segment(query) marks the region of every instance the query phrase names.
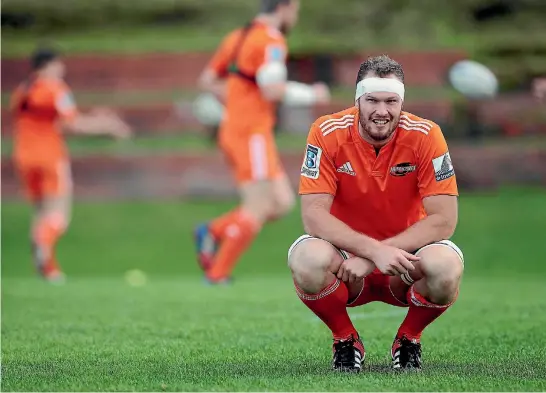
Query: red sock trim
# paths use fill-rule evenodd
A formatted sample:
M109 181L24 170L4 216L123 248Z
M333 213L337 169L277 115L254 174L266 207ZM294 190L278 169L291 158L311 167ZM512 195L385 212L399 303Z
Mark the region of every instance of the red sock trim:
M415 290L413 285L408 292L408 301L412 303L413 305L421 307L436 308L448 308L454 303L458 296L458 291L455 297L450 303L443 305L436 304L431 302L424 297Z
M297 294L301 299L311 301L318 300L327 296L334 292L339 286L341 282L339 279L337 279L320 292L316 294L307 294L301 290L295 281L294 283Z
M404 302L396 297L393 292L391 287L390 284L388 285L390 293L393 299L401 305L405 307L409 305L409 303Z

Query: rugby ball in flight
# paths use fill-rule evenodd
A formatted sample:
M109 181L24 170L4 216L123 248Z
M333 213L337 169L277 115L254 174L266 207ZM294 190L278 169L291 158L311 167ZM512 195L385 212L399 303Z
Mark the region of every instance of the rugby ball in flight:
M197 97L193 103L192 108L193 114L198 121L202 124L206 126L215 126L219 125L222 119L224 111L224 107L222 103L211 93L202 93Z
M497 95L498 89L498 81L496 76L489 68L482 64L471 60L463 60L456 63L450 68L448 77L451 85L455 89L468 98L491 98Z

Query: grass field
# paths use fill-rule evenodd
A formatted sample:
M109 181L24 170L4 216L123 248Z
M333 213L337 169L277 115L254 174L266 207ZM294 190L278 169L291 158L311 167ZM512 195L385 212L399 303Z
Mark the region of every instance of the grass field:
M173 26L103 27L96 29L71 30L46 33L39 31L14 31L6 30L2 47L2 58L15 58L27 56L35 49L37 42L53 42L61 48L64 53L75 54L88 53L115 54L194 52L208 52L214 50L225 34L247 20L242 18L226 28L219 30L209 25L205 29L202 25L197 27L180 25ZM391 49L423 49L423 40L426 40L427 49L473 48L473 34L461 33L455 36L439 26L433 30L438 34L422 37L420 41L415 34L392 34L382 39L365 34L353 35L341 34L335 31L322 32L298 30L290 38L289 45L292 53L324 52L343 53L354 53L362 50L381 49L387 46Z
M70 137L67 141L69 148L72 157L83 157L91 155L102 155L133 156L155 154L171 154L176 153L185 154L218 151L217 146L204 136L197 132L193 133L173 132L172 134L145 136L138 136L130 140L117 140L107 137ZM482 143L489 146L510 146L514 148L527 147L534 147L540 149L546 149L546 138L532 135L508 138L491 137L482 139ZM306 142L307 135L284 132L279 132L276 138L277 144L282 152L302 152ZM1 157L10 157L13 148L12 141L6 138L1 145ZM453 147L457 146L457 140L452 140L449 145Z
M48 286L33 275L27 242L29 208L19 203L2 204L2 391L204 391L236 390L303 391L501 391L546 390L543 346L546 339L545 233L546 229L546 189L508 189L494 195L462 194L459 227L454 240L464 250L467 264L461 295L456 305L426 331L423 338L425 370L417 374L395 374L389 371L388 353L393 336L403 316L403 310L376 303L350 311L369 351L364 372L358 375L341 375L330 372L330 333L296 298L286 266L286 250L302 231L298 212L267 227L236 269L236 286L208 288L201 283L189 234L193 224L231 208L232 202L175 201L159 203L77 203L71 229L60 244L58 255L70 279L65 286ZM146 286L132 288L123 278L128 269L140 269L149 276Z
M81 107L99 106L126 107L148 105L152 106L161 105L170 105L177 100L184 101L192 101L200 93L199 90L180 89L148 90L124 90L102 91L75 91L74 94L77 104ZM451 100L460 99L460 95L448 86L408 86L405 93L410 101L421 100L429 101L442 100ZM331 90L332 101L337 102L344 102L351 105L354 94L354 88L345 86L333 86ZM11 92L5 91L0 94L2 106L8 106L11 98Z
M197 132L193 133L188 133L181 132L163 135L139 136L129 140L116 140L112 138L104 136L98 137L71 137L66 140L72 157L94 155L92 154L126 156L143 154L144 155L168 153L191 153L213 151L217 148L216 144L206 137ZM282 133L277 136L277 144L284 151L303 151L307 135L297 135L286 133ZM2 143L1 150L2 156L9 156L13 149L12 140L6 138Z
M25 55L39 42L54 40L68 53L132 53L149 52L208 51L215 48L222 36L231 29L244 23L256 14L256 0L240 0L228 2L224 0L158 0L154 1L98 0L92 3L84 0L60 0L52 3L35 0L5 0L3 4L6 15L3 35L2 58ZM404 5L395 0L385 1L373 5L357 0L344 0L340 7L332 8L329 0L302 2L300 22L290 35L289 44L293 53L326 52L357 52L370 49L401 48L406 50L421 49L465 48L471 52L478 52L490 46L515 41L519 45L535 46L544 42L544 24L540 16L542 10L538 1L526 1L512 14L487 23L476 24L472 19L476 1L449 3L434 11L434 18L422 18L422 10L430 8L430 0L416 0ZM34 17L29 29L14 30L9 28L11 13L23 15L27 13Z

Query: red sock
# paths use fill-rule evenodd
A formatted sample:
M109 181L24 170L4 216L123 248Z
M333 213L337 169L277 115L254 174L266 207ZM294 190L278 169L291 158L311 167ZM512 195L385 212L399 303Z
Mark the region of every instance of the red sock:
M220 247L217 254L214 258L212 266L207 273L207 277L213 280L221 279L229 276L242 253L249 247L259 231L260 227L253 217L241 210L233 211L232 221L225 227Z
M409 306L409 310L397 333L397 337L405 336L410 339L415 339L419 340L424 329L448 309L453 304L455 300L446 305L441 305L435 304L427 300L415 290L413 285L407 293L407 299Z
M239 214L240 208L238 207L217 218L210 223L209 227L212 234L216 239L222 239L224 236L226 228L233 222L235 217Z
M295 285L297 294L305 305L319 317L328 327L332 332L334 339L344 339L352 335L357 338L358 334L354 327L347 312L348 290L345 283L336 278L334 281L319 293L312 295L306 294Z

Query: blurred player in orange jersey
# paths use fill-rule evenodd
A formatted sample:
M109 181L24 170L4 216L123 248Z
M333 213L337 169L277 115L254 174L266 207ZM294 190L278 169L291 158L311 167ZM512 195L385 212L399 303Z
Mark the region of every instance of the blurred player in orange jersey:
M307 233L296 240L288 251L288 260L298 296L331 330L333 337L333 369L343 371L360 372L365 355L364 345L347 312L347 307L354 307L377 301L410 308L395 337L391 350L392 364L395 369L421 368L421 335L424 329L450 307L456 299L463 270L463 256L459 248L449 240L455 230L458 214L458 192L454 170L446 142L439 126L431 121L403 111L404 93L404 74L401 65L384 55L363 61L356 82L355 106L341 112L319 118L311 127L305 157L301 169L300 188L303 224Z
M274 138L276 103L283 102L288 105L309 105L328 102L330 93L324 84L309 85L287 81L287 48L285 35L296 23L299 11L299 0L261 0L261 13L250 23L243 28L237 29L225 38L201 77L200 84L204 90L215 95L226 104L219 132L219 145L227 158L237 180L241 201L239 207L207 224L197 228L195 232L199 262L209 283L228 283L233 268L242 253L247 249L266 221L286 215L294 205L294 194L282 167Z
M98 109L89 114L83 114L78 112L70 90L64 81L65 65L55 51L48 49L39 49L32 56L31 61L32 71L30 76L14 91L11 102L11 110L15 119L13 160L20 180L35 208L31 229L31 239L36 267L41 275L47 280L54 281L62 280L64 276L55 259L55 245L66 229L70 219L72 194L72 183L68 153L62 134L64 128L75 133L92 135L109 134L118 138L130 137L131 129L112 112L106 109Z

